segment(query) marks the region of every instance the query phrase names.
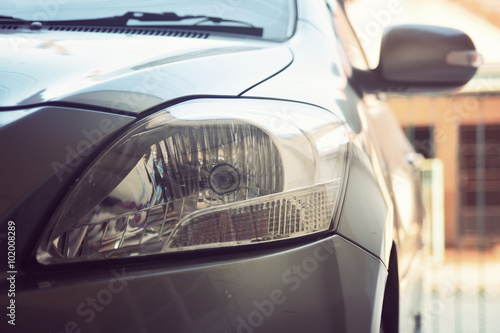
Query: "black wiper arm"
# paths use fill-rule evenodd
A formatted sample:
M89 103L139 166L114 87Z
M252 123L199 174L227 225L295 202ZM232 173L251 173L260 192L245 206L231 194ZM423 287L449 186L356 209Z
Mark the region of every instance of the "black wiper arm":
M31 25L35 24L40 27L45 25L52 26L68 25L75 26L105 26L128 27L144 27L153 26L156 28L170 28L191 27L198 30L240 33L258 36L263 36L263 29L255 26L247 22L227 19L202 15L192 15L180 16L173 12L156 13L140 12L128 12L120 16L106 17L93 19L71 20L63 20L43 21L37 22L6 16L0 16L0 23L21 23ZM198 19L202 20L190 25L173 26L171 25L147 25L149 24L139 25L135 24L129 25L129 21L135 20L141 22L179 22L192 19ZM244 25L244 27L238 27L226 25L215 26L201 25L204 22L222 23L223 22Z
M23 21L25 20L17 18L10 16L6 16L0 15L0 20L4 20L17 21Z
M119 20L127 20L137 20L143 22L163 22L167 21L174 22L179 22L184 20L195 19L203 19L195 25L203 22L208 21L215 23L223 23L221 22L236 23L246 25L251 27L255 26L247 22L235 20L226 19L221 17L215 17L203 15L192 15L180 16L173 12L156 13L138 12L128 12L121 16L113 17Z

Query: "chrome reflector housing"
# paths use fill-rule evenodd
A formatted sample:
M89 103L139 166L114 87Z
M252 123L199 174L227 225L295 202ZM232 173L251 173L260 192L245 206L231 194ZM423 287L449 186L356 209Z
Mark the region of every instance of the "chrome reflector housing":
M326 110L295 103L239 99L235 100L201 100L186 102L160 112L140 122L93 162L63 202L51 221L37 252L37 260L44 264L97 260L266 242L316 233L334 229L332 221L341 201L346 168L349 137L348 129L339 118Z

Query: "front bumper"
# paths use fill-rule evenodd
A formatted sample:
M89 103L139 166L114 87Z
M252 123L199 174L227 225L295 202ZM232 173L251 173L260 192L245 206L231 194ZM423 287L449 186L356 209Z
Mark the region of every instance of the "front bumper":
M205 260L188 261L184 260L179 264L153 264L81 271L76 273L31 275L24 280L18 276L16 298L16 331L23 332L255 332L378 332L383 295L387 272L381 261L364 250L338 235L335 235L298 248L282 249L273 253L259 253L245 259L226 257L224 261L212 262Z

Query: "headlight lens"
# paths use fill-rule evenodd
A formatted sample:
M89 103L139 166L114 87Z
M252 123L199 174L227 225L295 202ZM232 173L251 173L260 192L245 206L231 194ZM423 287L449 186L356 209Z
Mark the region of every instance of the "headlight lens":
M85 172L75 187L67 196L50 222L37 251L37 260L44 264L97 260L266 242L318 233L335 228L334 218L341 200L346 170L349 135L347 127L334 114L319 108L298 103L256 100L221 100L211 99L185 102L160 112L140 122L101 155Z

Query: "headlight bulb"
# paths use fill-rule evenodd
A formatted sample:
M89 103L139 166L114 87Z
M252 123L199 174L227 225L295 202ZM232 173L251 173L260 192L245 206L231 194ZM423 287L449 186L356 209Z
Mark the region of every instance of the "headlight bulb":
M216 193L220 195L227 194L235 191L239 189L240 183L240 175L238 171L234 166L227 164L218 165L211 170L209 177L209 184L212 190Z

